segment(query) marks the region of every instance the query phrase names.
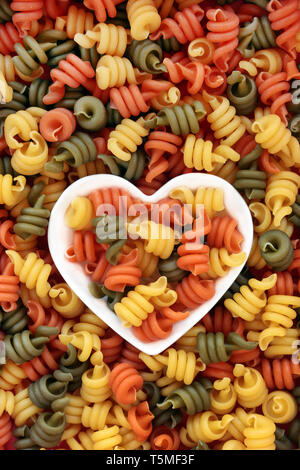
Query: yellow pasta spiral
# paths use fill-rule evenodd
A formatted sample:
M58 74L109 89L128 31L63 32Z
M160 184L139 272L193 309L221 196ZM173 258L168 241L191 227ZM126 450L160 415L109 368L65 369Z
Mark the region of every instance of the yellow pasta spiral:
M221 450L245 450L246 448L243 443L237 440L227 440L222 446Z
M129 119L123 119L120 124L118 124L114 130L110 132L107 147L114 155L124 161L129 161L139 145L141 145L143 141L143 137L145 137L149 134L149 130L144 127L144 118L140 118L136 121Z
M233 373L235 377L234 384L234 389L237 395L237 400L239 404L245 408L254 408L261 405L264 401L268 393L266 385L262 376L258 370L253 368L247 367L241 364L236 364L233 370Z
M147 253L150 253L163 259L167 259L171 254L174 248L175 242L175 233L173 229L162 224L159 224L151 220L149 220L139 224L131 223L128 226L128 233L139 235L139 237L145 240L144 248Z
M100 352L101 346L100 338L96 334L92 334L87 331L81 331L71 334L60 334L59 338L62 343L66 345L70 343L78 350L78 359L83 362L89 359L93 351ZM102 359L102 353L100 354L100 363ZM95 357L99 357L97 353Z
M127 3L126 9L131 29L131 35L133 39L141 41L147 38L149 34L157 30L160 26L161 22L161 18L152 0L129 0Z
M262 405L262 410L264 415L270 419L275 423L288 423L292 421L296 416L298 412L298 406L296 400L289 392L276 390L270 393Z
M244 439L243 431L247 425L247 420L248 416L247 412L243 409L238 407L231 415L233 419L229 425L228 429L228 433L236 440L239 441L243 441Z
M217 380L213 383L213 388L210 392L211 410L218 415L223 415L231 412L235 406L237 398L236 392L228 377L224 377L223 379Z
M6 80L6 78L1 70L0 71L0 100L1 104L9 103L13 98L13 90L8 84Z
M197 324L189 330L180 338L177 341L174 345L175 348L184 350L187 352L194 352L197 344L197 337L200 332L204 332L205 334L206 330L203 325Z
M295 310L288 306L296 307L300 307L300 298L295 296L283 295L273 295L268 298L267 304L261 316L263 322L266 328L260 333L258 341L261 350L265 351L271 342L276 337L282 337L286 335L288 329L293 326L293 320L296 318L297 314Z
M98 23L93 29L86 32L85 34L77 33L74 38L75 42L80 46L86 49L91 49L97 42L97 52L102 55L107 54L113 56L117 56L122 57L124 54L128 43L127 32L125 28L121 26L116 26L113 24Z
M229 425L233 419L233 418L230 414L226 414L221 417L221 419L218 419L217 415L211 411L206 411L202 413L197 413L193 416L189 416L186 423L186 428L181 428L180 433L181 442L188 447L194 447L198 440L208 443L221 439L227 431Z
M185 186L180 186L170 191L169 197L173 199L177 199L183 203L183 204L190 205L192 209L193 215L197 215L197 209L203 205L209 217L212 217L215 213L224 210L223 194L223 190L221 188L201 187L197 188L195 195L191 189Z
M94 25L94 17L93 13L82 8L78 8L76 5L71 5L68 10L66 17L60 17L56 18L55 29L60 31L65 30L69 39L73 39L76 33L83 33L89 30L92 30Z
M162 377L161 377L156 380L156 384L160 389L161 395L165 397L167 396L175 390L182 387L183 386L183 382L182 381L178 382L175 378L171 378L164 376ZM161 371L164 372L164 370Z
M140 353L139 356L148 367L152 370L159 370L166 366L166 376L171 379L176 379L176 381L183 381L187 385L191 384L196 374L200 371L205 370L205 365L199 357L197 358L193 352L187 352L183 350L176 350L173 348L169 348L162 354L151 357L144 353Z
M95 334L100 337L103 337L108 326L96 315L86 308L83 314L80 316L79 321L72 321L73 325L72 326L72 331L75 332L83 331L87 331L92 334Z
M254 267L257 269L262 269L266 264L265 260L262 258L260 249L258 245L258 238L256 234L254 234L253 239L251 250L247 261L247 265L250 267Z
M121 427L119 431L121 436L122 436L122 443L121 443L123 450L149 450L151 449L150 442L144 441L146 442L140 442L136 440L136 436L134 432L124 427ZM117 448L114 449L117 450Z
M241 60L239 63L239 68L246 71L249 75L253 77L257 75L261 71L265 71L274 74L282 71L282 61L281 56L276 49L263 49L265 50L257 51L251 59L247 60Z
M271 210L274 217L274 222L275 227L278 227L285 216L291 214L292 210L291 206L295 202L300 184L300 176L294 172L286 171L282 171L271 176L268 180L266 189L265 202L268 208Z
M121 302L116 303L114 307L115 312L122 322L124 327L136 326L140 326L142 323L154 309L154 305L161 306L170 306L177 300L177 293L167 287L167 278L163 275L154 282L144 285L141 284L135 287L135 289L128 292L127 296L122 298Z
M24 141L28 141L31 139L33 131L38 131L38 127L37 120L31 113L25 110L20 110L13 114L8 115L5 120L4 127L4 135L8 146L13 149L17 149L23 147L23 142L18 141L15 137L17 136Z
M33 403L29 397L28 392L28 388L26 388L15 395L15 405L14 410L12 416L15 422L15 426L22 426L27 423L28 420L36 415L42 411L42 410Z
M9 211L12 217L16 218L20 215L23 208L25 207L29 207L29 203L28 202L27 197L30 191L30 186L26 184L23 189L19 191L14 194L14 200L12 204L7 204L5 205L5 209ZM20 240L23 240L23 242L28 242L29 238L25 241L19 237Z
M299 330L295 328L287 329L286 335L283 337L277 337L272 340L268 347L264 352L264 356L268 358L273 358L278 356L289 355L294 354L297 350L299 344L298 342L299 334ZM248 334L247 337L248 340Z
M210 172L215 168L215 164L218 163L224 164L228 159L235 162L239 160L240 156L237 152L227 145L219 145L213 151L213 144L210 140L206 141L200 138L196 138L193 134L189 134L186 139L183 150L183 154L185 166L189 168L194 168L199 171L203 170Z
M51 308L51 301L48 295L48 294L42 297L38 296L35 289L28 289L25 284L21 284L20 289L20 296L22 300L23 304L27 306L28 300L34 300L38 302L45 308ZM30 253L28 253L27 254L25 250L25 255L25 256ZM22 251L19 252L24 256ZM18 251L18 247L17 245L17 249ZM31 249L30 252L32 251Z
M226 248L224 247L219 249L217 248L210 248L209 255L209 260L210 268L207 273L202 273L198 276L202 279L214 279L225 276L231 268L239 266L244 263L247 257L246 253L242 252L235 254L229 254Z
M249 208L252 214L252 218L258 222L254 224L254 229L255 233L260 234L270 230L278 229L286 233L290 238L294 229L293 224L288 221L286 217L283 217L280 222L280 225L275 226L275 219L270 210L264 203L258 202L254 202L249 204ZM278 223L277 218L276 223Z
M87 431L82 431L77 434L77 433L73 436L64 439L68 445L71 451L72 450L93 450L93 443L92 439L93 431L89 429L85 430ZM65 433L62 437L62 441L63 440ZM67 433L66 436L68 436Z
M83 373L82 380L82 384L80 392L82 398L90 403L101 403L108 399L111 395L111 390L109 386L108 382L110 371L109 367L104 363L100 365L96 365L92 368Z
M39 132L33 131L31 133L31 141L23 143L22 148L17 148L13 154L11 161L11 164L14 170L25 175L34 175L42 171L43 168L48 159L48 146L45 140Z
M292 136L290 131L282 122L279 116L274 114L270 114L253 121L252 129L256 134L255 139L263 148L268 150L272 154L278 155L282 160L286 167L289 167L300 164L300 145L296 137Z
M87 404L87 403L81 396L77 396L73 394L67 393L66 396L68 398L69 402L68 404L64 410L66 417L66 423L69 424L81 424L82 415L84 408Z
M26 179L24 176L20 175L14 178L9 174L0 175L0 204L12 205L16 204L20 194L22 194L26 184Z
M104 55L99 60L96 67L96 79L98 87L102 90L106 90L107 88L123 86L126 82L129 84L135 84L144 78L150 78L151 75L141 72L136 68L134 68L129 59L123 57Z
M90 200L86 197L80 196L76 196L72 201L65 213L65 221L68 226L69 227L75 230L80 230L87 229L90 225L91 221L94 216L94 210L93 205Z
M234 317L240 317L246 321L253 321L256 315L260 313L265 306L267 302L265 291L271 289L276 284L277 278L277 274L272 274L272 275L260 281L253 278L249 280L249 286L244 285L240 287L240 292L235 293L232 299L226 299L224 302L224 306L231 312Z
M2 389L0 391L0 415L1 417L4 412L7 412L10 416L13 413L15 405L15 398L14 394L10 391L6 391Z
M34 253L29 253L24 260L19 253L13 250L7 250L6 253L10 259L14 266L14 271L15 275L19 276L20 281L25 284L28 289L36 289L36 292L39 297L45 297L48 293L51 287L48 281L48 278L51 272L51 265L46 263Z
M50 289L49 294L53 308L59 312L63 317L68 318L73 318L78 316L82 314L85 308L85 306L79 298L71 289L66 283L60 283L55 285Z
M247 416L247 425L243 432L245 437L244 442L247 450L275 450L275 432L276 428L274 423L268 418L259 414L252 413Z
M107 426L102 430L94 432L91 437L94 444L93 446L93 450L114 450L115 446L117 446L122 443L122 438L119 432L119 427L115 425L110 427Z
M236 115L236 111L234 107L230 105L230 103L228 99L222 96L209 95L205 90L203 94L204 99L209 103L213 110L207 117L207 119L210 124L216 139L222 139L222 145L233 146L244 134L245 130L245 126L242 122L239 116Z
M109 412L113 404L112 402L107 400L101 403L96 403L92 406L85 406L83 410L82 417L82 423L86 428L90 428L94 431L103 429L105 426Z

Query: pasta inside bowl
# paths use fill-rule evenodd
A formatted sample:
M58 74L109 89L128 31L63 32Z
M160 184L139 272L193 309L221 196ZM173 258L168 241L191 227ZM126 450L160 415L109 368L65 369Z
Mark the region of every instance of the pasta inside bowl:
M147 196L143 193L130 182L120 177L106 174L99 174L81 178L66 189L56 203L51 213L48 232L48 242L52 258L61 275L70 287L85 304L92 311L123 338L141 351L151 355L159 354L180 338L184 334L205 315L209 312L229 288L241 271L249 255L251 249L253 236L253 227L251 214L245 202L235 188L226 181L213 175L195 173L178 176L167 183L151 196ZM211 188L220 188L224 195L224 206L228 215L236 219L238 223L238 228L244 239L241 245L241 250L246 253L246 259L241 265L230 269L226 275L217 279L215 286L215 295L210 299L193 310L187 318L175 324L170 335L166 338L148 343L144 343L135 336L131 328L125 328L116 314L109 309L104 299L98 299L92 296L88 288L90 280L80 263L71 263L66 259L65 254L68 248L72 244L73 230L65 224L65 213L71 202L78 196L87 196L94 190L102 188L121 188L129 192L132 197L139 199L146 203L154 203L167 197L171 191L181 186L186 186L193 191L200 187Z

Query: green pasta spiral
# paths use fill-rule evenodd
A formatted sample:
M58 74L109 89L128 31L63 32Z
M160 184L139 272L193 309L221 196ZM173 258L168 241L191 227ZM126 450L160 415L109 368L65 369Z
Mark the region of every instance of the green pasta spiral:
M147 400L149 407L150 411L156 407L158 402L161 400L161 395L159 387L153 382L149 382L145 381L143 385L143 389L147 394Z
M173 391L163 402L157 405L160 409L165 410L170 408L175 409L181 408L185 413L189 415L193 415L198 412L209 410L211 406L210 397L210 391L213 387L211 382L205 378L200 378L199 380L195 381L190 385L186 385L178 389Z
M297 114L294 116L289 120L288 127L292 134L299 140L300 140L300 114Z
M159 126L170 126L172 133L176 135L182 135L184 136L190 133L196 134L200 131L199 120L203 118L206 114L206 112L201 102L195 101L191 104L177 105L172 108L167 108L160 110L157 114L145 121L145 127L151 128L155 128Z
M169 38L170 39L165 39L161 37L155 42L160 46L163 51L170 52L176 52L180 51L181 48L181 44L179 43L175 37Z
M11 10L10 6L10 2L7 0L2 0L0 4L0 23L5 23L11 21L12 16L14 12Z
M16 439L14 443L14 446L16 450L40 450L40 446L36 445L33 441L30 436L30 429L27 425L23 425L25 426L15 428L13 432L13 434Z
M76 348L72 345L68 343L68 350L60 359L59 369L58 370L65 374L71 374L73 379L69 381L68 386L68 391L72 392L78 388L81 384L81 378L83 374L90 366L90 361L80 362L77 357L77 352Z
M256 17L255 16L251 22L246 23L240 27L239 34L239 44L238 49L244 57L249 58L253 56L256 50L258 50L276 47L276 36L272 28L269 20L267 16L263 16L260 18Z
M166 68L162 63L163 59L163 54L162 49L157 43L150 40L146 39L142 41L133 40L127 50L128 56L134 65L145 72L153 74L157 74L162 73L167 71Z
M248 285L248 282L252 276L247 267L244 267L242 271L237 277L234 282L226 292L223 297L224 300L229 298L233 298L233 295L238 292L240 292L240 287L244 285Z
M294 225L298 227L300 227L300 195L297 195L295 203L292 206L292 212L291 216L289 216L288 220Z
M6 358L12 360L17 364L21 364L25 362L29 361L38 356L42 354L45 344L49 341L49 337L58 333L59 329L55 327L40 326L36 329L35 336L31 331L27 330L17 333L13 335L6 335L4 339L6 354Z
M170 257L165 260L160 260L158 266L159 271L162 276L166 276L168 280L168 282L176 282L181 280L186 276L187 272L181 269L177 266L177 260L179 259L179 255L177 253L173 253Z
M67 140L59 144L56 149L56 153L51 161L46 163L45 168L48 171L59 172L63 170L63 162L66 162L70 166L76 168L81 165L95 160L97 156L97 151L96 146L92 138L88 134L81 132L76 132Z
M95 282L90 282L88 286L89 290L89 291L93 297L100 299L101 298L106 297L107 306L111 309L110 310L114 312L114 307L116 303L120 302L122 298L126 295L127 291L126 288L124 292L116 292L106 288L104 285L99 284Z
M242 115L247 115L252 113L256 107L258 94L256 85L254 80L247 75L243 74L239 71L233 71L228 78L227 96L233 106L236 108L237 114Z
M109 101L106 105L107 119L107 126L110 127L114 127L119 124L120 124L123 118L118 110L116 109L111 108L110 103Z
M107 18L106 23L114 24L114 25L118 26L122 26L127 29L130 29L130 26L126 10L126 2L123 3L116 6L117 13L115 17L111 18Z
M293 246L291 241L286 233L280 230L269 230L261 235L259 238L258 243L262 257L270 267L272 267L274 271L285 271L289 267L293 260L294 256L294 251Z
M47 409L53 406L56 407L61 403L63 398L67 392L68 387L68 383L72 381L73 377L71 373L65 373L60 370L56 370L52 375L48 374L43 376L35 382L31 383L28 388L28 394L31 401L38 407L43 409Z
M79 87L74 89L69 87L64 88L66 91L63 99L53 105L56 109L56 107L60 107L68 109L73 110L75 104L77 100L83 96L85 96L85 92L83 87Z
M291 450L292 448L292 443L288 437L286 435L285 430L277 426L276 425L275 436L275 440L276 450Z
M300 420L299 418L295 418L291 423L289 426L288 431L288 438L295 444L298 449L300 448Z
M66 424L66 420L65 413L58 411L53 413L49 412L45 412L40 415L37 420L30 429L30 437L33 442L37 445L44 448L51 448L56 446L60 443Z
M19 299L17 306L15 310L8 312L4 312L1 308L1 314L2 318L1 329L7 334L13 335L22 331L25 329L28 323L28 317L26 309L22 302Z
M35 106L39 107L43 109L47 109L47 106L43 103L43 99L44 97L48 92L49 87L50 83L49 80L46 80L39 78L37 79L36 79L30 84L29 89L28 97L30 106Z
M90 62L93 68L96 69L97 63L99 61L100 55L98 54L96 45L95 45L89 49L83 48L84 47L79 47L80 52L80 56L82 60Z
M257 347L257 342L249 342L245 340L238 334L234 332L229 333L225 339L223 332L211 333L207 333L200 332L197 337L197 345L196 349L200 356L203 362L207 365L211 363L226 362L228 361L233 351L243 349L247 350L251 350Z
M40 64L47 64L48 58L46 52L52 49L55 45L55 43L40 43L34 38L30 36L25 36L23 40L24 46L20 43L16 43L14 46L15 51L17 55L12 59L16 69L26 76L31 76L35 70L39 68Z
M102 154L97 156L98 159L102 160L104 164L108 169L110 173L116 176L121 176L129 181L135 181L139 179L142 175L146 164L146 154L142 149L138 149L137 151L133 153L131 159L127 162L119 159L112 155L108 155Z
M159 404L161 397L160 390L156 384L152 382L144 382L143 388L147 394L147 399L149 406L150 411L151 411L155 418L152 422L152 424L154 427L162 425L172 428L176 427L181 421L183 416L179 409L160 409Z
M292 393L296 400L299 406L299 411L300 409L300 386L298 386L293 389Z
M29 204L33 207L42 194L42 192L46 185L44 181L40 180L42 181L39 181L32 186L29 193L28 194L27 199Z
M51 48L51 49L48 53L48 65L51 67L56 67L60 61L66 58L68 54L74 52L75 46L76 48L76 43L72 40L68 40L66 32L53 29L49 29L41 32L36 39L40 43L55 43L55 46Z
M12 100L8 103L0 104L0 137L3 137L4 122L7 116L21 110L25 110L28 104L28 99L26 94L27 90L27 86L17 82L12 81L7 84L12 88L13 92L13 96Z
M239 190L244 192L247 198L250 200L254 199L259 200L263 199L265 197L266 179L266 174L262 171L258 169L257 161L260 156L262 152L262 147L258 144L252 151L241 159L238 163L239 170L236 174L236 178L234 183L234 187Z
M123 217L116 216L110 215L105 214L105 215L92 219L92 225L95 227L96 239L98 243L107 243L111 245L106 251L105 255L108 262L113 265L117 264L117 258L123 246L127 240L127 234L125 222Z
M50 210L43 208L43 204L45 199L45 195L41 195L35 203L33 207L25 208L22 209L21 214L17 219L17 221L14 226L14 232L18 235L25 240L31 236L31 235L44 236L48 225L48 221L50 216Z
M11 157L9 156L3 156L0 160L0 174L5 175L5 174L9 174L13 176L13 177L17 176L18 173L12 168L11 161Z
M91 96L81 97L74 105L74 114L78 123L80 127L91 132L98 131L106 126L107 120L107 116L106 109L102 102L98 98Z
M210 449L207 443L203 442L204 441L199 440L197 444L198 445L191 449L192 450L210 450Z

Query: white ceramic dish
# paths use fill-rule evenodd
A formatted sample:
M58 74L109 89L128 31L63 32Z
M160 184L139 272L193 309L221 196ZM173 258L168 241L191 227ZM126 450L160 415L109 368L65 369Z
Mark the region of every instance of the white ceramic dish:
M135 197L147 202L155 202L168 196L170 190L183 185L194 190L200 186L219 188L223 189L225 208L230 215L238 220L238 227L244 238L242 249L248 256L251 250L253 234L253 226L250 212L245 202L233 186L223 179L212 175L192 173L176 177L167 183L153 195L147 196L128 181L120 177L104 174L92 175L80 179L68 187L59 198L52 211L49 223L48 236L49 247L53 261L62 276L71 288L92 311L121 336L127 341L142 351L151 355L159 354L171 345L203 317L206 313L210 311L217 302L232 284L242 269L244 264L230 270L226 276L216 281L216 292L214 297L193 311L188 318L174 325L171 335L165 339L149 343L144 343L134 336L130 328L124 328L118 318L107 306L105 300L95 298L89 293L88 286L90 280L80 264L69 262L65 257L65 252L72 242L72 230L64 223L64 214L71 201L77 196L84 196L96 189L108 187L121 187L127 190Z

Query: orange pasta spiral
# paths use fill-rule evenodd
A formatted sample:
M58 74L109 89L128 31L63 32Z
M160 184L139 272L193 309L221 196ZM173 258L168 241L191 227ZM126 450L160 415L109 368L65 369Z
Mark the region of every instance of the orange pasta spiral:
M127 255L121 255L117 265L109 268L106 273L106 278L104 284L107 289L118 292L124 292L125 286L138 286L142 273L141 269L137 265L139 257L138 250L134 249Z
M39 124L39 129L42 136L49 142L54 142L63 141L69 139L75 130L76 126L76 119L74 115L70 110L63 108L56 108L45 113L42 117Z
M185 278L177 285L176 290L178 297L178 302L184 306L188 308L193 309L197 307L209 299L214 296L215 290L215 286L214 281L210 280L201 280L196 276L192 274Z
M141 341L146 342L156 341L157 340L166 338L170 335L172 328L172 321L166 318L161 314L154 311L148 315L147 319L143 321L141 326L137 327L133 327L133 331L136 337L140 339Z
M118 335L117 333L110 329L108 329L105 333L104 337L101 340L101 351L103 355L103 361L108 364L115 362L120 356L121 351L123 346L123 338Z
M14 52L14 45L19 42L23 43L19 33L16 28L12 23L6 23L0 25L0 53L6 55L11 53Z
M96 261L96 252L97 246L95 240L95 236L92 232L88 231L83 232L81 231L75 231L73 237L73 243L66 251L66 256L68 260L73 262L77 261L78 262L82 262L87 260L88 262L93 263Z
M204 32L200 22L204 16L204 12L199 5L191 5L193 6L184 9L180 12L178 12L174 15L174 19L172 18L164 18L159 29L154 33L150 35L150 39L155 40L159 39L161 36L165 39L170 39L168 38L174 37L182 44L184 44L195 39L203 36Z
M47 0L44 4L45 10L48 16L51 18L55 20L57 17L65 15L67 11L70 0ZM53 28L48 28L51 29Z
M64 321L57 311L53 309L48 310L46 313L42 305L38 302L34 300L28 300L27 305L28 309L27 313L29 317L33 323L29 324L28 328L34 333L38 327L44 325L44 326L57 327L61 331Z
M84 5L88 8L95 11L95 15L97 19L100 23L106 21L108 15L110 17L108 18L113 18L117 15L116 5L122 2L124 0L84 0Z
M0 418L0 449L3 449L12 436L12 432L13 424L8 413L6 411Z
M0 277L0 303L3 310L7 311L11 311L17 309L17 303L16 303L19 298L19 277L14 274L14 268L13 263L9 262L4 269Z
M290 102L292 98L292 94L289 92L290 86L289 82L287 80L287 76L286 72L282 72L273 74L264 71L259 73L256 79L256 83L260 97L262 102L270 107L271 113L276 114L281 118L285 125L287 125L287 116L288 112L286 108L286 103Z
M152 429L152 420L154 419L154 415L150 412L148 402L144 401L139 404L139 405L131 407L128 413L128 420L130 424L132 430L134 431L137 442L144 442L148 438L151 433Z
M105 205L113 205L116 211L116 215L121 215L127 214L128 210L133 204L137 202L126 190L118 188L102 188L104 189L94 190L89 196L89 198L92 203L93 204L96 216L99 216L105 213Z
M11 220L5 220L0 226L0 244L4 246L5 248L10 249L16 249L15 235L11 232L11 230L14 224Z
M227 216L213 218L212 223L211 230L207 237L207 244L211 247L221 248L225 246L229 253L239 253L241 249L240 245L243 240L243 237L240 233L237 228L237 221L229 216L225 215Z
M219 8L217 9L209 9L206 14L209 21L207 23L207 28L209 31L206 38L212 42L212 43L217 44L213 58L215 64L220 71L227 72L229 68L229 62L238 45L239 22L239 18L232 10L230 11Z
M293 278L290 272L286 271L282 271L284 272L277 272L277 279L276 283L274 287L268 290L268 293L270 296L275 295L288 295L293 296L294 294L294 287ZM271 275L273 273L270 271L266 271L268 272L265 272L263 277L267 277Z
M21 37L25 37L30 30L31 25L34 20L39 20L43 15L43 0L23 0L19 1L15 0L10 4L11 9L16 12L13 15L12 19L14 24L17 28L19 32Z
M45 375L57 369L59 365L57 361L62 354L64 352L58 349L50 350L46 345L43 351L43 353L39 356L28 362L23 363L21 366L22 370L31 381L37 381L40 377Z
M294 60L296 57L296 35L300 28L300 12L297 0L272 0L267 4L266 8L269 13L268 17L272 28L275 31L283 31L277 36L276 41L277 45L289 53Z
M89 30L92 30L94 25L94 17L93 13L86 10L87 9L79 8L75 5L71 5L68 10L66 18L59 18L58 17L54 28L60 30L65 29L66 33L69 39L73 39L76 33L84 33Z
M65 93L65 85L66 85L72 88L78 88L81 84L92 93L95 88L95 80L92 79L95 77L95 72L90 62L85 61L71 53L67 55L66 59L59 62L59 67L51 70L50 74L54 83L50 86L48 92L43 99L44 104L48 105L56 103L64 97Z
M140 351L128 342L125 342L125 344L121 352L121 357L120 362L122 363L126 363L130 365L137 370L143 370L147 367L146 366L143 361L139 358Z
M153 132L149 135L148 139L144 146L145 150L151 158L148 166L149 170L146 176L146 181L150 183L154 179L165 171L168 167L168 162L166 158L165 159L166 154L173 154L177 152L178 148L182 143L182 139L178 136L172 134L163 130L157 130Z
M143 379L139 373L132 367L129 364L123 363L116 365L112 370L109 377L109 385L111 388L119 403L124 404L129 404L133 403L136 399L136 392L143 387Z
M233 318L230 312L221 306L216 306L213 314L210 312L203 317L201 321L205 328L207 332L214 332L212 333L222 332L225 337L231 332L234 332L242 335L244 328L244 321L239 317Z
M233 367L231 364L223 362L219 362L217 363L212 363L207 366L205 370L201 372L201 375L205 377L216 379L221 379L225 377L229 377L232 382L234 379L233 371Z
M285 389L292 390L295 386L294 377L299 376L300 374L300 368L299 364L294 364L291 359L284 358L282 359L275 359L272 361L268 359L263 358L261 362L261 372L266 384L269 389Z
M177 429L171 429L163 425L162 425L155 428L150 437L151 449L156 450L175 450L179 449L180 442L180 438Z
M170 58L165 58L163 63L166 67L169 75L170 80L174 83L179 83L184 80L187 80L187 89L189 94L193 95L197 93L201 90L204 81L205 75L205 70L204 66L201 62L197 61L190 61L188 57L185 57L181 60L177 61L177 54L175 54Z

